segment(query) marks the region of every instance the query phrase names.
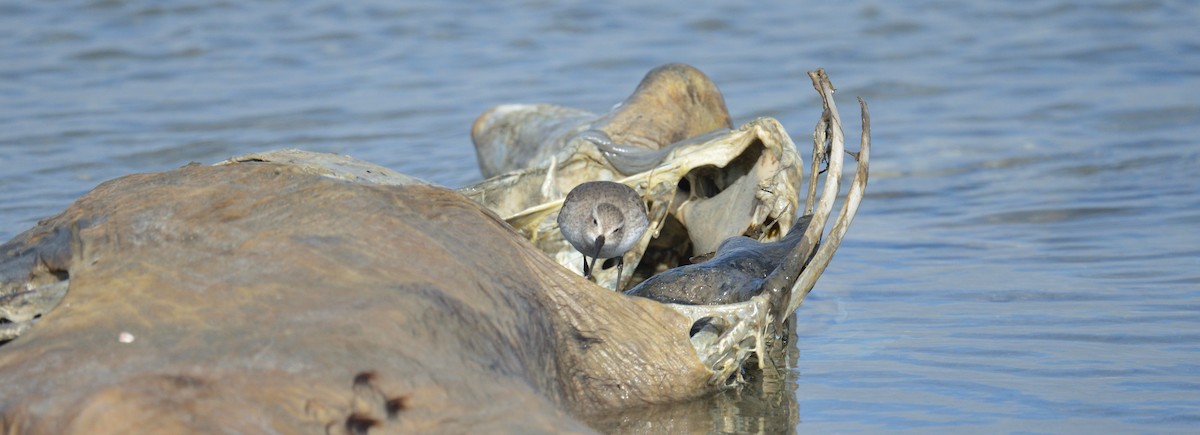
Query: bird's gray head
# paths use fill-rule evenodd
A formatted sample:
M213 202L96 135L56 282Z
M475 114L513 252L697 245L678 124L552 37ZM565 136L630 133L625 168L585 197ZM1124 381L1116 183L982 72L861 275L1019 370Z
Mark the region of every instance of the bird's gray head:
M593 208L591 225L588 229L588 238L592 240L596 240L598 250L606 241L610 243L618 243L622 240L624 227L624 216L619 208L609 203L602 203Z

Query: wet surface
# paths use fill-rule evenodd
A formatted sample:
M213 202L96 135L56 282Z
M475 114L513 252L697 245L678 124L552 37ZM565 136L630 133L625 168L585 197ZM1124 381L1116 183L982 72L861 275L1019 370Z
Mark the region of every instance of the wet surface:
M682 407L666 415L710 430L895 431L1173 432L1200 425L1200 170L1200 99L1200 48L1194 34L1200 8L1191 2L1116 0L1081 4L1059 1L981 5L942 2L740 6L641 5L636 2L561 4L530 2L506 6L443 5L437 2L270 4L204 1L152 6L111 0L0 5L0 239L10 238L107 179L282 147L344 153L455 188L480 180L468 131L474 118L495 103L546 102L601 112L625 97L650 68L668 62L689 62L707 73L720 87L737 125L760 115L779 118L804 152L820 106L804 72L824 66L837 87L851 149L858 139L853 96L871 103L873 131L872 181L867 198L839 253L798 314L798 357L783 362L788 400L773 403L730 394L724 405ZM654 428L630 423L610 428L636 432Z

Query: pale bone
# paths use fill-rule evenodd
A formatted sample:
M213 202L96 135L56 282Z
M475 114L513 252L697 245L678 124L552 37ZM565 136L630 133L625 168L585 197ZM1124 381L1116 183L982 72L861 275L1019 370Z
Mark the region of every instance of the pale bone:
M798 308L830 262L855 216L864 194L869 178L870 130L870 118L866 102L860 98L862 126L859 152L855 154L857 164L854 177L840 212L827 240L807 262L808 266L803 271L788 293L789 299L785 313L792 313ZM809 73L827 109L822 118L822 125L827 121L834 126L829 130L832 134L830 146L830 166L826 182L827 188L821 199L822 204L830 193L828 184L834 175L841 172L841 154L844 148L844 139L841 120L833 96L834 90L823 69ZM813 229L817 225L813 225L805 235L806 240ZM832 191L832 196L836 196L837 190L836 185ZM822 144L815 144L813 148L818 148ZM837 163L836 170L834 166L835 158ZM815 235L819 240L820 232Z
M10 323L0 323L0 342L14 339L27 331L37 321L40 316L49 312L65 295L69 286L69 279L35 287L31 286L27 289L0 296L0 319L5 319Z
M857 160L856 172L843 206L825 243L813 255L812 248L819 242L839 189L839 181L843 163L844 139L841 129L841 121L833 99L833 87L822 69L809 74L815 88L821 96L825 110L814 134L815 148L813 161L820 161L818 156L825 144L824 127L832 125L828 149L830 162L823 191L815 215L802 240L789 255L789 260L767 279L762 293L745 302L721 305L668 305L691 320L693 324L703 319L717 319L720 325L714 333L697 333L692 339L699 358L714 372L709 381L713 385L724 383L735 375L751 353L760 354L759 363L761 368L766 340L772 326L790 315L797 309L831 260L856 213L868 181L870 140L869 114L865 101L859 99L863 124L860 151L853 154ZM796 270L783 271L789 266L808 264L794 281L789 275ZM817 178L815 171L810 181L814 186ZM786 283L787 291L782 288L770 288ZM780 311L779 305L787 307Z
M799 189L802 176L802 159L783 127L773 118L759 118L733 130L717 131L667 147L661 164L644 172L621 178L611 178L617 173L591 157L599 150L590 140L580 144L578 155L549 168L541 167L508 173L459 190L463 194L495 211L520 233L562 265L578 272L582 257L561 236L555 219L563 201L561 196L532 205L530 198L541 199L549 180L554 180L560 193L587 180L609 180L629 185L644 196L649 204L650 227L641 240L625 257L626 269L637 268L651 240L659 236L668 214L684 226L697 254L712 252L726 238L739 235L757 236L760 241L779 240L797 217ZM729 184L717 195L708 198L700 197L700 187L695 185L685 198L679 190L680 181L686 178L698 184L701 177L720 177ZM600 269L594 273L600 286L614 288L616 269ZM761 153L750 168L728 168L739 156ZM720 172L727 169L746 172L732 175ZM632 278L627 274L624 284Z

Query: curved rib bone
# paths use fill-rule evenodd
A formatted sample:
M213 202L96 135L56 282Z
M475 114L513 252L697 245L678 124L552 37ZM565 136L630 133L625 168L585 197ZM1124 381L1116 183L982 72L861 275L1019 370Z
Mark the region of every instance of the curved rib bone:
M858 100L861 106L862 130L860 149L856 156L858 162L855 175L850 188L838 217L829 235L829 239L816 253L789 292L790 300L787 306L786 313L794 312L814 286L816 281L828 265L853 220L864 194L869 177L870 125L869 111L866 102L860 98ZM837 116L836 110L833 114L835 121Z
M838 195L841 177L842 158L845 148L845 139L841 131L841 118L833 98L834 88L824 70L809 71L812 86L821 96L823 111L812 136L812 160L820 162L822 154L828 152L829 165L821 197L817 202L811 222L799 244L787 256L787 260L772 272L763 283L763 293L772 294L774 322L782 322L796 310L808 291L796 298L796 285L802 272L808 272L810 263L833 209L833 204ZM811 193L816 190L817 174L815 162L809 177L809 191L811 203ZM839 238L821 248L831 256L841 242ZM846 218L843 213L838 219ZM805 210L811 206L805 203Z

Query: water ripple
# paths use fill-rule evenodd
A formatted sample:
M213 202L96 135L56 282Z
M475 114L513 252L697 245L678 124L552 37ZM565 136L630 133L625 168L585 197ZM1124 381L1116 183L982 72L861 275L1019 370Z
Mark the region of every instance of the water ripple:
M692 62L719 83L735 120L771 115L783 121L804 152L818 109L804 72L824 66L836 82L844 116L857 94L871 102L874 140L871 187L845 243L799 314L801 356L790 376L793 411L743 400L734 415L708 409L686 418L726 420L724 428L788 427L817 432L1159 432L1188 432L1200 422L1200 344L1200 254L1200 147L1200 104L1200 45L1194 36L1200 10L1189 2L1148 0L977 2L763 5L723 2L703 8L644 2L483 4L443 2L257 3L199 0L164 3L81 0L0 4L0 149L0 238L6 238L59 211L100 182L129 173L156 171L272 148L295 147L348 154L443 184L463 185L479 179L468 130L476 115L501 102L548 102L603 112L629 93L648 68L667 62ZM857 137L857 117L844 117L851 144Z

